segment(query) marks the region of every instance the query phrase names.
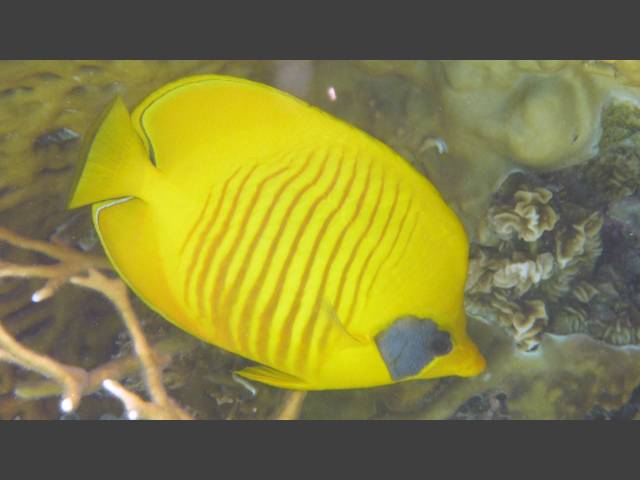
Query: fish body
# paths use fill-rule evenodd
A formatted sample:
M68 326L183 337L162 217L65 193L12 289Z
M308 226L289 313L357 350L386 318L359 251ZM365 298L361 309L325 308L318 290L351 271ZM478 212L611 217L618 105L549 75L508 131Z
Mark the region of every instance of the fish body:
M483 370L485 361L465 332L463 293L469 247L462 225L429 182L382 142L296 98L265 85L231 77L208 75L181 79L154 92L130 114L119 98L107 109L92 140L69 204L73 208L93 203L93 220L107 254L124 281L153 309L180 328L202 339L262 364L239 372L243 377L286 388L310 390L367 387L414 379L451 375L472 376Z

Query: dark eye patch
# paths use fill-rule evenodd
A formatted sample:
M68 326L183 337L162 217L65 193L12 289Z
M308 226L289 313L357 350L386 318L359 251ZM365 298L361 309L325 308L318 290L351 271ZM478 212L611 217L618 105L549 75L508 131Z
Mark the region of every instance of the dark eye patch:
M436 357L445 355L451 351L452 345L449 333L439 329L436 323L429 319L423 319L413 316L405 316L394 321L391 326L377 335L375 340L382 357L394 381L418 374L422 369Z

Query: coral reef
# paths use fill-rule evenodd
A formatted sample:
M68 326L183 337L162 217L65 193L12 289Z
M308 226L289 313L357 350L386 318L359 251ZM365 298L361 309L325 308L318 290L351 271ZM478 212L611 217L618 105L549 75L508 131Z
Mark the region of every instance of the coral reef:
M512 336L497 330L489 323L470 321L469 327L470 334L488 360L488 368L484 374L470 379L451 379L447 387L431 398L427 408L403 417L413 419L441 419L454 417L457 410L471 399L486 392L490 394L504 394L509 417L516 419L583 419L596 405L607 411L615 411L628 403L633 391L640 383L640 350L636 348L614 348L584 335L573 335L564 337L545 335L537 352L533 353L514 352Z
M640 386L637 386L631 394L628 402L619 408L611 410L607 410L598 405L594 406L593 408L585 418L593 420L629 420L631 419L640 420Z
M483 393L472 397L456 410L449 419L454 420L508 420L512 418L509 412L507 404L507 396L501 392L483 392Z
M519 239L528 242L533 242L537 240L547 231L553 230L558 219L557 213L548 205L553 193L544 188L536 188L531 191L519 190L513 196L515 205L504 205L492 207L489 212L489 218L491 226L497 235L504 240L509 240L515 232Z
M588 305L598 289L593 285L596 264L602 253L601 230L603 226L603 218L599 211L590 212L573 203L553 201L551 190L537 186L542 180L533 175L513 174L502 187L488 213L481 244L474 245L472 249L467 286L466 309L469 315L486 320L498 322L511 332L519 348L528 351L537 348L543 333L549 328L558 333L563 329L558 327L569 313ZM604 335L598 337L614 343L614 338ZM559 186L553 186L557 194L562 194Z
M25 265L0 262L0 277L12 277L43 278L47 279L44 285L31 295L32 302L38 303L52 297L62 285L67 282L100 292L111 301L123 320L131 337L144 374L145 382L151 401L146 401L124 387L114 378L102 379L102 387L123 402L129 418L160 419L185 419L192 418L176 402L169 397L164 387L156 355L148 344L136 315L129 301L126 287L121 280L108 277L99 270L110 269L108 262L102 258L80 253L63 245L38 241L23 237L0 227L0 239L19 248L35 251L57 261L53 264L37 265ZM0 361L9 362L39 373L55 381L63 388L60 409L64 412L71 412L77 409L82 398L90 387L95 387L96 380L91 378L89 373L81 368L65 364L28 348L18 342L0 324Z
M640 199L637 195L640 184L640 145L634 142L640 113L635 106L624 103L614 103L604 111L605 131L600 155L583 164L555 172L541 173L514 173L507 179L495 196L477 242L472 249L467 290L466 310L470 315L507 326L521 349L530 350L536 347L545 331L558 334L585 333L596 339L618 346L640 344L640 293L637 286L640 279Z
M479 243L472 247L467 285L466 310L469 315L499 323L511 332L519 348L527 351L535 349L549 323L549 312L566 303L573 293L585 290L584 276L591 274L601 251L600 231L603 221L598 212L581 211L577 205L553 201L553 192L539 185L543 182L533 174L518 174L511 175L497 194L495 200L488 213ZM583 290L574 290L578 282L582 282Z

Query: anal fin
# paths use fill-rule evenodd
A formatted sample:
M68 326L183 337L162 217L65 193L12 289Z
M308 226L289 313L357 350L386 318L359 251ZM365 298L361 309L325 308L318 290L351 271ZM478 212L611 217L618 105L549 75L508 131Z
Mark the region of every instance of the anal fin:
M309 387L305 381L293 375L265 366L256 366L252 367L248 367L234 373L246 379L260 382L272 386L294 390L307 390Z

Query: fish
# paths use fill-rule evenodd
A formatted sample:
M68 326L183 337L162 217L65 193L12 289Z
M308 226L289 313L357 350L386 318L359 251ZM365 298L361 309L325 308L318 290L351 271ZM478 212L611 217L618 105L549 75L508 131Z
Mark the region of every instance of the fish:
M380 140L300 99L268 85L225 75L199 75L174 81L153 92L130 113L120 96L113 100L98 119L88 139L67 206L71 209L91 205L93 224L115 270L138 297L162 317L193 336L255 362L236 373L242 378L290 390L325 390L373 387L417 379L477 375L485 369L485 360L466 330L463 296L468 260L468 241L462 224L427 178Z

